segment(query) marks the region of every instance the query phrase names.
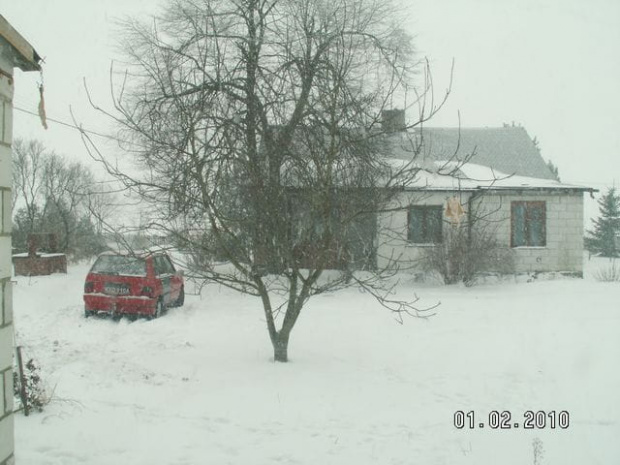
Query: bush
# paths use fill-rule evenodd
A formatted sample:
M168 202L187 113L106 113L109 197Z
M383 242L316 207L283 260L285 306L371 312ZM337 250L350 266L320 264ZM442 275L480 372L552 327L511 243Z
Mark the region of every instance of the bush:
M616 260L612 260L610 265L606 268L601 269L594 273L594 276L597 281L604 282L620 282L620 267Z
M14 395L17 400L18 408L25 408L27 406L30 411L35 410L42 411L44 406L48 404L50 400L46 393L40 374L40 368L32 358L24 366L24 373L23 377L25 381L26 400L26 405L23 405L21 390L22 390L21 379L16 369L13 373L14 379Z
M425 249L423 256L423 266L426 271L438 272L442 277L445 284L453 284L461 282L468 286L473 285L479 276L490 273L507 274L514 273L514 258L511 250L500 245L496 238L494 229L486 224L480 227L473 227L470 232L467 224L449 226L444 232L443 243Z

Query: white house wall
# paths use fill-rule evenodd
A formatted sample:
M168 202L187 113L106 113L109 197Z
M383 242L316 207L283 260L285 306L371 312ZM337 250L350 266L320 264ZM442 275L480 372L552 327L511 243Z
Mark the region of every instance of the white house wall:
M513 248L517 272L547 272L554 271L559 272L582 273L583 265L583 193L541 194L532 193L517 195L488 196L483 199L482 204L487 211L498 211L490 218L501 220L498 224L497 237L501 244L510 247L511 227L511 201L544 201L546 205L546 245L542 247L519 247Z
M478 192L473 202L479 212L488 212L488 219L496 230L496 236L500 245L510 248L511 234L511 201L544 201L546 205L546 245L542 247L518 247L512 248L517 273L534 272L564 272L581 274L583 265L583 193L576 191L559 191L551 193L540 193L524 191L520 193L487 193L481 196ZM407 240L408 205L445 205L445 201L455 193L445 191L432 191L423 193L404 193L388 207L388 211L380 215L377 240L377 264L379 268L386 268L396 261L402 270L421 271L420 263L423 251L432 246L411 244ZM471 192L462 192L457 194L466 210ZM444 221L444 229L450 227L448 223Z
M445 205L446 199L453 195L446 192L428 191L430 192L412 192L404 193L388 205L385 213L380 214L378 220L377 245L377 268L384 269L396 265L402 270L415 272L420 270L420 261L423 251L429 247L428 245L420 245L412 244L407 241L408 229L408 207L412 205ZM463 193L461 203L466 204L469 194Z
M13 81L3 73L12 74L13 64L8 62L0 54L0 68L3 72L0 76L0 465L14 464L13 445L13 388L12 365L13 342L11 280L11 146Z

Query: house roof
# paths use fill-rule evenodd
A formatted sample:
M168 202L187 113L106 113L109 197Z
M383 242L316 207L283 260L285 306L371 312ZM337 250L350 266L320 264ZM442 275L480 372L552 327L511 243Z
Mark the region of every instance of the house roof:
M505 126L496 128L426 128L411 132L398 132L391 135L391 145L388 156L390 165L398 170L412 165L421 168L413 182L407 182L408 189L442 190L509 190L550 190L597 191L589 187L558 182L544 160L539 150L524 128L517 126Z
M589 187L559 182L544 161L539 150L524 128L517 126L505 126L496 128L425 128L412 131L398 131L387 134L378 134L377 144L360 144L366 150L379 150L382 154L377 158L376 175L386 176L386 185L397 186L417 190L511 190L596 191ZM358 182L361 186L370 179L364 170L357 170L354 158L349 165L344 155L335 168L336 175L333 179L334 184L350 186ZM283 181L291 186L298 186L303 179L312 179L316 173L316 166L312 163L297 164L297 159L290 165L282 165ZM320 135L316 138L316 131L299 132L295 138L297 151L302 152L315 145L312 152L321 153L327 143ZM356 136L366 133L353 131L352 144L348 149L355 151Z
M41 58L34 49L11 25L1 14L0 16L0 53L7 56L13 63L23 71L36 71L41 69L39 64Z
M398 159L410 159L414 155L410 149L412 142L421 149L419 155L421 162L452 161L461 162L466 160L477 165L490 167L505 174L543 179L555 179L536 146L523 127L517 126L507 126L494 128L425 128L411 133L395 133L393 137L394 148L391 156Z

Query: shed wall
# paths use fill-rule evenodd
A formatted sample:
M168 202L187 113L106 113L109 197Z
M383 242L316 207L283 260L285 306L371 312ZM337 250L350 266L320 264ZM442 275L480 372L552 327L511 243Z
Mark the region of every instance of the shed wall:
M401 269L416 272L422 270L422 258L424 250L434 246L412 244L407 241L408 217L408 208L412 205L444 205L449 197L456 195L467 211L470 198L474 195L472 202L477 212L486 214L486 219L494 230L498 243L502 246L512 250L515 261L515 269L516 273L537 272L562 272L581 275L583 270L583 193L568 191L546 192L534 192L525 190L521 192L516 191L491 193L449 192L404 193L388 207L388 212L378 216L379 229L377 243L377 264L379 268L387 268L391 262L397 261ZM542 247L511 247L511 205L512 201L544 201L546 206L546 245ZM444 217L444 231L451 226Z

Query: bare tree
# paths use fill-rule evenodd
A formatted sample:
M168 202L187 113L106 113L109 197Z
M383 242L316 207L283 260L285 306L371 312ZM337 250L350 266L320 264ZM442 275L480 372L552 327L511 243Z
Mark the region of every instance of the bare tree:
M96 233L90 224L92 215L90 208L97 196L99 215L106 213L102 196L94 193L97 185L92 171L81 162L67 162L65 158L49 150L38 140L27 141L18 139L14 141L13 178L15 193L13 200L13 209L22 205L15 216L17 226L14 232L15 243L24 246L28 235L37 232L55 232L59 238L58 248L63 251L75 251L76 233L91 236ZM79 238L91 245L96 244L89 238Z
M86 202L88 210L97 232L102 235L111 230L109 223L110 219L114 217L119 210L118 195L120 191L112 186L108 183L100 182L95 182L88 187Z
M386 0L338 0L334 2L287 0L173 0L151 25L129 20L123 24L126 39L123 45L130 64L122 83L113 83L115 111L109 112L92 103L119 123L126 151L142 162L142 174L131 175L108 162L85 132L83 137L93 156L107 165L107 169L152 205L150 227L158 227L198 258L191 263L189 274L260 298L276 361L287 362L289 337L305 304L314 295L352 285L362 286L397 315L421 315L414 303L390 299L391 286L385 278L397 270L396 261L380 270L373 269L371 258L377 212L414 179L420 165L414 161L421 140L393 136L390 125L382 126L382 116L394 101L413 99L416 120L400 124L402 130L420 126L438 110L447 95L435 102L426 62L415 62L411 39L398 24L398 11ZM396 141L411 150L410 160L395 168L387 158ZM424 71L420 90L410 86L418 66ZM368 271L362 274L352 272L351 263ZM212 260L221 256L225 263Z
M12 205L13 209L18 205L20 200L24 203L28 225L28 233L32 233L37 214L37 204L40 203L42 192L43 165L46 149L40 141L34 140L27 141L20 139L13 140L13 180L14 192Z
M60 233L60 250L67 250L72 241L76 226L76 212L84 203L89 186L93 183L92 173L82 165L78 163L67 164L63 158L55 154L50 154L45 158L43 179L44 185L45 201L43 213L44 217L53 218L54 221L48 221L49 224L58 221Z

